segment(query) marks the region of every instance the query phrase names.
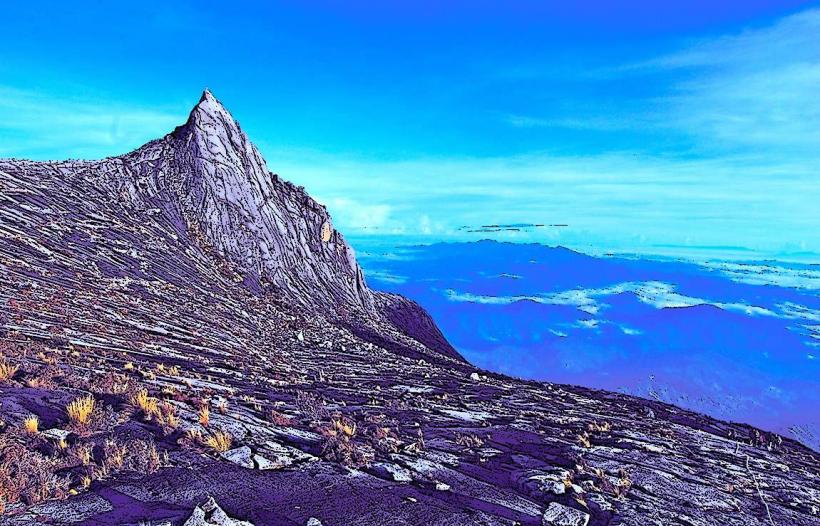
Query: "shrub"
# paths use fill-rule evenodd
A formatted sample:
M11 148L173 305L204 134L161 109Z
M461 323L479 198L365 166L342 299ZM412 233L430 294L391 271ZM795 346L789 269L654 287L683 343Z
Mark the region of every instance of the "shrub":
M162 401L159 405L156 415L159 422L166 430L172 430L177 428L180 422L176 412L176 407L172 404L166 401Z
M484 445L484 440L478 436L474 434L458 434L455 441L457 444L468 449L476 449Z
M99 392L114 394L122 394L128 391L130 381L127 376L118 373L108 372L99 382Z
M271 409L268 413L268 420L278 426L283 426L285 427L290 426L294 423L291 418L278 411Z
M368 465L375 458L375 452L371 446L363 444L358 444L353 440L356 434L357 426L352 420L343 416L335 416L329 425L322 426L319 430L323 437L322 450L323 456L329 460L335 461L347 466L358 467Z
M308 392L299 391L296 396L295 403L300 412L311 420L316 421L324 419L328 416L328 412L322 399L318 396Z
M87 443L78 444L69 450L69 455L78 461L82 465L86 466L92 463L93 457L93 444Z
M110 472L119 470L125 464L126 451L125 447L121 445L114 439L107 439L103 445L103 466Z
M129 470L148 474L156 472L163 464L167 463L167 454L160 452L152 441L136 439L121 443L113 439L108 439L103 446L103 467L102 476L109 475L121 470Z
M57 476L55 472L58 468L54 460L21 446L7 448L0 459L0 502L7 504L15 503L21 501L28 505L34 504L52 498L64 498L67 494L69 482L67 478Z

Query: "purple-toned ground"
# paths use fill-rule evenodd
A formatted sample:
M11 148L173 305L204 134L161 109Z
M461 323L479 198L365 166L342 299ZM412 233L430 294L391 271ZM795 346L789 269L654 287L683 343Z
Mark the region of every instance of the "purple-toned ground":
M275 177L223 106L206 92L184 127L129 154L104 160L43 163L15 160L0 161L0 480L1 524L150 524L361 525L401 524L410 525L814 525L820 521L817 454L792 440L656 402L604 391L520 380L479 370L460 358L420 307L400 297L369 290L348 244L333 228L327 212L300 189ZM91 395L95 406L84 418L66 410L72 401Z

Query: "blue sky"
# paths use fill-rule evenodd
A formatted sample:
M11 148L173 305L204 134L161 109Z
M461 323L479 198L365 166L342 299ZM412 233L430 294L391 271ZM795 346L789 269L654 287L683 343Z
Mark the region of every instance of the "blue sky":
M206 85L226 104L267 158L271 170L305 187L331 209L338 228L352 236L394 235L413 240L474 239L488 234L469 234L458 227L502 223L568 224L492 235L497 238L562 244L581 249L657 252L676 247L741 247L783 257L820 253L820 39L820 5L816 2L671 2L352 2L181 2L114 6L104 2L29 2L4 5L4 29L0 36L0 156L44 159L101 157L125 152L180 125Z

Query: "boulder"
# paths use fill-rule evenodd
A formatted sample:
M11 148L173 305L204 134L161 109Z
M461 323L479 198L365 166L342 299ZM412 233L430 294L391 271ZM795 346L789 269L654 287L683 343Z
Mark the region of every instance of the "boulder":
M252 449L248 446L242 446L222 453L220 457L241 466L252 469L256 467L256 466L252 457Z

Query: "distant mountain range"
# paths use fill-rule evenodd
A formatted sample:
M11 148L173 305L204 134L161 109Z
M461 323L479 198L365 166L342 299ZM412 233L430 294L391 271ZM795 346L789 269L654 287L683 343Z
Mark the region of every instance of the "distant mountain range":
M820 267L809 265L765 263L700 263L640 257L593 257L559 247L491 242L439 244L373 250L362 240L363 263L371 280L382 288L415 298L438 319L445 334L470 361L492 370L523 377L604 388L662 400L730 420L746 422L795 437L816 448L820 447L820 388Z

